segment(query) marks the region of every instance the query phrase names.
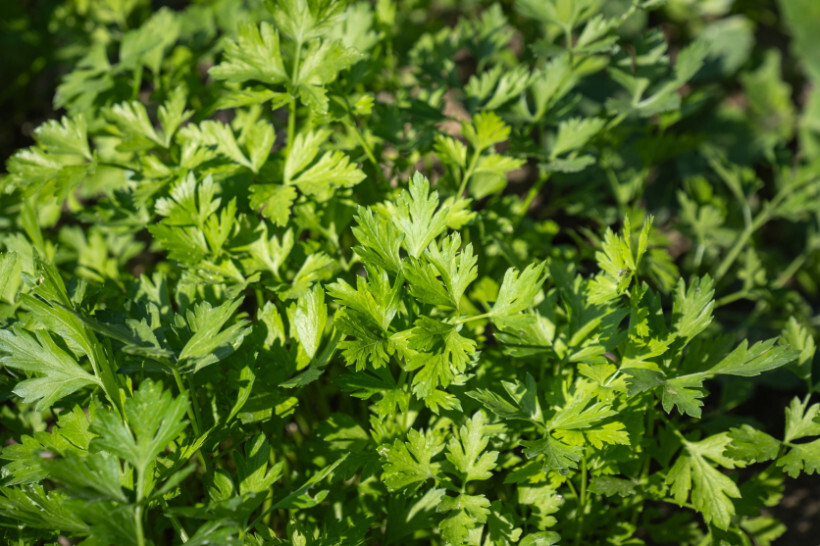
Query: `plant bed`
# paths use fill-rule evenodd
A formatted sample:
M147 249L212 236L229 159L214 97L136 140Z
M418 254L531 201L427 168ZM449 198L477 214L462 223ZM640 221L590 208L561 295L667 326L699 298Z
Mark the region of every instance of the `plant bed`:
M48 6L50 36L27 42L57 45L27 77L58 80L53 107L61 116L38 125L30 146L12 152L0 181L0 466L0 539L8 544L746 544L795 543L806 535L820 452L815 352L820 205L819 89L811 2L753 3L670 1L521 0L510 2L280 0L157 5L136 1ZM33 116L49 116L53 105L32 106Z

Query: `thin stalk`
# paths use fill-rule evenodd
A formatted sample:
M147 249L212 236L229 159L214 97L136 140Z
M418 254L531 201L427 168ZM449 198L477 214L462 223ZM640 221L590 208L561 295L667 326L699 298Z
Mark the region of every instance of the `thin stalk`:
M466 172L459 187L457 194L459 198L463 196L464 192L466 189L468 182L473 174L476 167L482 151L482 149L476 149Z
M287 138L286 151L288 155L291 149L295 134L295 122L296 102L294 98L290 96L289 103L288 121L287 132Z
M750 237L773 217L782 200L786 197L786 192L780 190L771 201L765 204L763 209L753 220L747 203L744 202L743 213L746 226L744 230L731 249L728 255L724 258L715 274L716 281L726 274L733 263L737 258L743 248Z
M530 188L522 204L517 217L515 220L516 227L526 215L535 198L538 194L543 186L549 178L549 174L546 174L538 179Z
M137 537L137 542L138 546L145 546L145 539L142 518L142 507L139 503L141 499L138 498L138 503L134 510L134 521L136 529ZM140 475L140 480L142 479Z
M644 437L649 438L653 437L655 417L655 411L654 406L650 406L646 414L646 428ZM651 458L646 456L641 470L639 483L643 484L648 478L651 466ZM641 498L638 503L638 508L632 511L631 522L632 526L635 526L644 506Z
M715 308L718 308L733 302L741 299L746 298L750 295L749 290L743 289L723 297L717 300L715 304Z
M164 498L160 497L160 501L162 505L166 510L164 515L170 520L172 525L177 533L182 543L188 542L189 538L188 534L175 515L168 513L168 506L167 502Z
M578 507L577 524L575 538L575 544L578 545L582 544L581 540L583 535L584 517L587 493L587 465L585 453L581 460L581 476L580 493L578 497Z
M352 127L354 134L369 160L373 166L382 182L388 182L384 175L372 149L366 141L354 119L350 115L350 127Z
M574 63L574 57L572 32L573 28L572 25L567 25L563 27L564 35L565 47L569 56L569 60L571 67Z
M143 525L143 509L142 502L144 498L144 480L145 468L141 465L135 467L137 476L136 489L136 504L134 510L134 518L137 534L137 542L138 546L145 546L145 541Z
M287 137L286 151L288 155L292 147L293 141L295 134L296 102L294 97L290 95L289 102ZM302 42L298 40L295 49L294 63L292 68L291 81L295 82L299 73Z
M724 258L720 264L714 275L715 281L720 280L728 271L738 257L741 252L754 232L753 224L749 224L743 231L737 239L727 255Z
M202 431L199 418L198 405L195 398L191 395L186 387L179 371L175 366L171 366L175 382L181 394L185 394L191 402L186 408L186 412L194 430L195 435L199 438L202 436ZM210 474L211 468L209 460L202 454L202 449L197 449L196 454L197 458L207 473Z
M484 313L467 317L462 317L456 320L454 324L462 324L474 321L488 318L492 316L493 312Z
M139 91L141 86L143 71L142 64L134 71L134 78L132 84L132 100L139 100Z
M196 433L201 436L202 427L201 420L201 411L199 405L198 399L195 395L195 390L193 387L191 376L189 374L188 378L189 388L190 394L189 399L192 405L194 414L197 419L197 424L199 432Z
M172 367L173 377L180 393L186 395L191 400L191 396L190 396L177 367ZM201 436L201 430L199 422L196 415L193 410L192 405L189 404L186 411L189 418L191 420L192 426L197 437Z
M807 259L807 255L805 252L804 254L798 255L778 276L773 285L774 288L783 288L786 284L797 272L803 265Z

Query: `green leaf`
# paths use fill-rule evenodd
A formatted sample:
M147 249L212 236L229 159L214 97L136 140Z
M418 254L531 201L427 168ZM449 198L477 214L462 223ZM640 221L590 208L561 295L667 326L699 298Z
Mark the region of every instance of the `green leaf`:
M473 119L471 124L464 123L462 129L462 133L475 150L475 153L479 153L493 145L505 141L509 137L510 129L495 112L483 112L476 115Z
M608 228L605 234L601 252L596 252L596 258L599 267L602 271L588 284L589 302L596 304L606 303L615 299L626 293L636 272L641 259L647 248L649 234L652 223L651 216L646 220L639 235L637 248L633 249L631 225L628 215L624 218L623 234L618 236Z
M250 205L253 209L258 211L264 216L280 226L287 226L291 212L291 208L297 196L296 190L293 186L289 186L274 184L257 184L250 187Z
M119 59L119 68L136 68L140 66L146 66L158 75L165 50L177 41L181 28L180 22L175 12L167 8L163 8L154 13L146 22L139 27L125 33L120 44Z
M40 376L18 382L14 390L15 394L23 398L25 402L35 403L38 410L46 409L59 400L89 385L103 386L101 382L96 376L85 371L73 357L57 346L49 334L44 331L38 331L35 338L16 325L8 330L0 330L0 352L5 353L0 360L0 364Z
M294 83L303 86L323 86L333 81L341 70L345 70L360 58L360 54L354 50L346 47L339 41L324 40L320 41L313 40L309 44L304 56L303 61L299 67L298 76Z
M99 436L91 441L90 450L110 453L131 464L137 471L142 481L137 486L140 493L147 494L153 485L153 478L147 472L158 456L188 426L185 417L188 406L187 396L183 394L174 398L170 392L163 389L161 383L145 379L124 405L124 419L114 412L98 412L90 430Z
M226 327L225 325L242 303L242 298L226 302L214 309L209 302L199 302L186 312L186 320L189 328L193 334L182 349L179 356L179 360L189 366L193 365L196 371L206 366L214 363L224 356L226 351L232 352L234 347L239 345L244 337L249 332L249 328L243 321L238 321Z
M709 463L708 459L732 469L736 463L722 454L731 440L726 433L712 436L699 442L684 442L685 453L680 456L667 474L666 483L671 486L670 491L675 501L682 505L691 494L691 501L697 511L701 512L707 524L713 524L720 529L728 529L735 512L735 507L731 499L741 497L739 489L732 480Z
M669 379L663 383L662 394L661 398L664 411L671 413L673 407L677 407L679 412L683 415L689 415L696 418L701 418L702 399L707 395L703 388L703 379L696 377L684 377Z
M457 232L442 240L440 244L430 244L425 252L425 257L436 270L440 276L450 299L457 311L459 308L462 297L469 286L478 277L477 266L477 258L474 253L472 243L461 247L461 237Z
M168 198L160 198L156 200L156 212L160 215L166 217L165 224L173 226L195 226L200 227L204 226L208 218L217 212L221 201L216 195L218 187L211 176L207 176L198 184L192 172L187 175L177 183Z
M545 263L529 264L522 272L511 268L506 271L496 299L490 312L492 319L500 322L535 305L535 297L539 293L546 278Z
M288 309L288 316L291 326L291 335L297 338L306 354L311 359L316 355L324 330L327 319L327 307L324 302L324 289L316 283L312 289L299 298L297 303L291 305Z
M265 120L260 119L252 122L247 122L243 129L243 139L247 153L241 149L233 130L230 126L217 121L207 120L202 122L198 125L188 125L179 132L185 140L203 147L212 148L218 153L258 174L258 172L269 156L275 137L273 126Z
M338 22L344 6L342 2L330 1L288 0L281 0L276 2L269 2L267 5L276 24L282 32L300 44L317 37L321 36Z
M409 348L416 352L405 355L408 370L418 370L413 379L413 390L419 397L426 398L439 386L447 387L458 374L464 372L468 364L476 355L476 342L459 334L458 327L421 316L416 322L408 338Z
M268 84L281 84L289 80L280 51L280 42L278 33L268 22L263 22L258 26L251 24L247 24L240 27L237 41L229 40L224 45L224 56L222 62L209 70L210 75L214 78L220 80L230 80L240 83L253 80Z
M799 352L796 361L795 371L801 379L810 384L812 375L812 366L814 357L816 350L816 346L812 335L809 329L799 323L794 317L790 317L780 337L780 344Z
M50 120L39 126L34 132L34 137L38 144L53 154L70 154L79 155L88 160L92 159L87 133L87 125L84 116L69 117L65 116L58 120Z
M185 110L185 106L187 98L186 90L182 87L177 87L171 91L169 99L158 109L157 116L163 128L164 144L166 148L170 146L172 138L181 125L193 115L193 111Z
M635 494L635 484L630 480L609 476L599 476L594 478L590 481L589 488L589 492L600 494L607 496L613 496L617 495L621 497L628 497Z
M440 512L450 512L439 524L443 538L451 544L463 544L468 535L481 524L485 524L490 513L490 501L483 495L475 495L461 494L456 497L444 496L436 510Z
M743 340L733 351L717 364L710 369L708 373L752 377L777 368L794 361L800 353L784 346L774 346L776 339L772 339L756 343L748 348L748 340Z
M479 72L471 76L464 89L468 97L479 103L483 103L482 108L486 111L495 110L514 99L520 97L530 82L531 74L527 67L522 65L516 66L512 70L500 64L489 70Z
M557 134L550 153L550 157L554 159L566 153L578 150L584 146L596 135L602 130L606 123L605 119L597 118L571 118L560 123Z
M416 298L422 302L433 305L451 308L455 308L456 304L453 300L451 295L444 285L439 279L438 272L434 266L426 261L416 260L409 258L402 263L402 271L409 284L410 293Z
M65 495L58 491L52 491L46 492L40 485L27 488L0 488L0 515L27 527L51 531L56 529L72 535L85 536L89 534L89 526L65 504Z
M714 286L712 280L706 276L700 279L696 278L690 283L688 290L683 279L679 280L676 287L672 311L675 330L678 336L688 341L704 330L713 321L712 311L714 303Z
M283 463L278 463L269 467L271 451L270 445L263 434L259 434L245 443L244 453L233 452L233 460L236 467L238 479L239 493L243 495L247 494L264 492L270 489L271 485L281 476ZM264 500L260 497L259 504Z
M820 404L808 405L808 399L801 402L799 398L795 397L786 410L786 422L785 427L784 442L789 442L811 436L820 435Z
M401 267L400 249L404 235L394 226L392 222L380 216L375 216L370 208L359 207L355 219L359 225L352 228L353 234L361 244L353 249L365 262L392 272L397 272Z
M801 472L809 475L820 472L820 438L811 442L792 445L788 453L778 459L776 463L781 468L792 478L797 478Z
M444 447L443 442L431 431L424 432L414 429L410 429L407 434L407 443L396 439L391 446L383 451L382 455L385 461L384 468L384 482L390 489L401 489L411 485L417 485L429 479L436 479L440 469L440 464L431 461Z
M756 463L768 461L776 458L780 448L780 442L764 432L756 429L749 425L744 425L738 428L733 428L728 432L732 442L726 447L726 455L736 460L752 463Z
M324 195L337 188L343 188L355 186L365 178L364 173L355 165L351 163L349 158L342 152L337 151L326 153L314 164L302 172L291 181L303 192L308 195Z
M497 416L503 419L520 419L528 421L530 420L529 416L520 409L517 405L510 402L500 395L487 389L477 389L472 391L468 391L466 394L484 406L488 410Z
M446 459L452 464L459 474L463 484L475 480L485 480L492 477L492 471L496 466L498 452L494 451L484 452L490 441L486 434L486 418L483 413L479 411L474 414L472 418L459 428L458 434L453 436L447 445Z
M149 117L144 105L137 101L131 101L114 105L107 112L108 119L118 126L121 131L126 134L133 133L138 135L160 146L166 146L166 139L158 133Z
M462 142L451 137L445 136L441 134L437 134L435 138L435 151L440 160L445 163L450 164L463 169L467 167L467 148Z
M581 460L583 448L580 446L571 446L557 440L550 435L548 435L544 438L532 441L521 441L521 445L525 447L524 454L529 458L533 458L543 454L546 470L556 470L563 474L569 470L577 468L579 460Z
M116 457L108 453L92 453L81 456L70 450L60 458L43 461L43 466L47 470L49 478L58 482L66 488L72 495L93 501L110 500L120 503L127 503L127 498L119 485L122 480L120 462Z
M314 131L305 131L297 134L290 146L284 168L284 178L286 183L290 183L298 173L302 171L312 163L319 153L321 147L327 140L330 135L330 130L318 130Z
M21 283L22 266L22 262L16 252L0 253L0 288L0 298L10 303L14 302Z
M89 431L89 421L96 412L97 404L92 404L87 408L88 416L78 405L71 411L60 414L56 426L49 432L35 432L33 436L23 435L19 442L2 448L2 458L8 462L4 467L5 485L32 484L38 483L50 474L42 465L52 456L58 456L71 452L85 453L94 435Z
M322 502L328 496L329 490L320 490L312 494L309 492L317 485L333 474L337 467L344 463L348 455L345 454L316 472L300 486L292 491L286 496L273 505L273 509L301 509L313 507Z
M402 244L409 254L415 258L419 258L423 252L433 240L446 229L446 222L447 208L439 208L438 192L430 192L430 184L426 177L417 172L413 176L408 190L403 190L396 202L396 209L392 219L395 226L404 236Z

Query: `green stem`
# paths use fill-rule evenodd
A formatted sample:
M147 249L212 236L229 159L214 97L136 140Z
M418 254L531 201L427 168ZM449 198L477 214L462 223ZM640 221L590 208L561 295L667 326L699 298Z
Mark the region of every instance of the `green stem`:
M457 194L459 198L463 196L465 190L466 190L468 182L473 174L476 167L482 151L482 149L476 149L466 172L459 187Z
M295 135L296 100L292 97L290 97L289 102L288 123L287 130L287 134L286 155L289 155Z
M646 413L646 427L644 435L645 438L652 438L654 432L655 414L654 416L655 410L654 406L650 405ZM640 474L639 484L645 484L649 476L651 465L651 457L645 457ZM642 512L644 505L643 499L639 497L636 508L632 511L631 522L632 526L636 526L639 517Z
M778 276L773 285L775 289L783 288L786 284L797 272L804 264L808 257L807 253L804 253L797 256Z
M749 224L743 231L737 239L727 255L724 258L720 264L714 275L715 281L719 281L728 271L735 261L743 249L754 232L753 225Z
M494 314L492 312L484 313L467 317L462 317L456 320L454 324L462 324L474 321L489 318Z
M384 175L372 149L366 141L354 119L350 115L350 126L353 130L353 132L359 143L362 147L366 155L376 171L378 176L384 182L388 182Z
M138 546L145 546L145 539L142 518L142 507L139 503L142 499L138 499L138 503L134 510L134 521L136 528L137 537L137 542ZM138 478L141 480L141 476Z
M738 300L748 297L750 294L747 289L743 289L723 297L717 300L715 304L715 308L718 308Z
M584 515L586 502L587 480L587 463L585 453L581 460L581 476L580 493L578 496L578 506L577 525L575 537L575 544L578 545L582 544L581 540L583 535Z
M515 225L516 227L526 215L535 198L538 194L543 186L549 178L549 174L546 174L538 179L531 187L521 206L517 217L515 220Z
M186 408L186 412L194 430L195 435L199 438L203 436L199 416L198 403L195 397L191 395L186 387L179 371L174 365L172 369L175 382L181 394L185 394L190 402ZM207 474L210 475L211 471L211 467L209 459L205 458L200 447L196 452L197 458Z
M179 371L176 367L172 367L172 370L175 382L181 395L186 395L192 402L192 397L190 396ZM201 427L196 415L191 404L189 404L186 411L188 416L191 421L192 426L197 437L201 436Z
M132 100L139 100L139 93L141 86L143 71L142 64L134 71L134 78L132 84Z
M165 516L170 520L172 525L177 533L179 537L181 542L184 543L188 541L189 537L186 531L177 518L177 517L172 514L168 513L168 505L164 498L160 497L160 501L162 505L165 510Z
M289 101L288 123L287 134L286 155L290 153L295 135L296 101L294 96L290 96ZM292 69L291 78L291 82L295 82L299 73L302 42L297 40L295 51L294 63Z

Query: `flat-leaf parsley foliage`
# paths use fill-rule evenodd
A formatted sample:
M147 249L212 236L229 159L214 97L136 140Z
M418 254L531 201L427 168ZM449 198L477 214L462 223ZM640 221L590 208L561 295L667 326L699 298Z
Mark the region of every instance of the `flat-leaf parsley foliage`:
M752 20L741 10L727 17L728 3L640 0L520 0L509 2L278 0L216 0L152 12L146 0L68 3L53 14L63 65L54 103L65 115L34 130L34 144L11 155L0 183L0 423L0 541L9 544L161 545L364 544L768 544L786 529L764 510L779 503L785 480L820 470L820 413L814 376L820 207L819 133L820 71L810 56L791 72L806 74L806 106L791 104L796 91L780 74L790 56L756 50ZM814 50L809 1L782 2L797 53ZM758 377L773 378L796 395L788 405L748 411ZM660 21L681 39L673 44L649 21Z

